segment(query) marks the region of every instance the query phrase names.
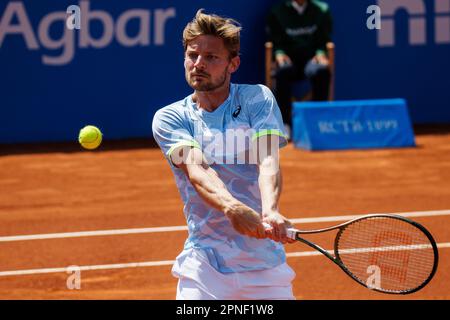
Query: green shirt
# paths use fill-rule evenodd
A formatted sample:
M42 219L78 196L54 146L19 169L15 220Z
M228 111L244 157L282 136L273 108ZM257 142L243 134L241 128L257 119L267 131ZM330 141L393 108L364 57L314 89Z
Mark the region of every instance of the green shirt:
M284 53L293 58L300 52L306 56L311 57L317 54L326 54L326 43L331 41L332 19L328 4L317 0L307 0L307 5L303 14L299 14L292 4L292 0L286 0L273 7L267 19L267 26L268 40L273 42L274 48L274 54Z

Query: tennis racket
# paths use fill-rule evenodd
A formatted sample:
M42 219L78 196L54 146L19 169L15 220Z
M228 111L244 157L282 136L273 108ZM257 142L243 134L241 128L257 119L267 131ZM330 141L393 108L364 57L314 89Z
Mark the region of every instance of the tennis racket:
M429 231L419 223L398 215L384 214L377 214L363 216L335 226L323 229L304 231L291 228L287 230L287 237L302 242L320 252L340 267L347 275L360 284L375 291L392 294L408 294L418 291L430 282L436 271L438 263L438 252L436 243ZM325 232L338 229L334 244L334 252L330 252L311 242L301 237L301 235ZM266 228L271 228L269 225L265 224Z

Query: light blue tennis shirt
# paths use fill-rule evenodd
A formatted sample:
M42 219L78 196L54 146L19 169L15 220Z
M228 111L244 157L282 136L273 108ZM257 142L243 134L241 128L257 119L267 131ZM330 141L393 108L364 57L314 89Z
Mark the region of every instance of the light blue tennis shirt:
M221 273L229 273L268 269L284 263L286 258L284 248L281 244L268 239L257 239L239 234L224 213L207 204L198 194L183 171L174 165L178 160L177 155L180 146L188 145L201 149L211 168L215 170L232 196L261 214L262 209L260 192L258 184L258 166L251 156L249 150L250 142L264 135L278 137L279 148L285 146L287 142L280 110L271 91L263 85L245 85L231 84L229 97L213 113L198 108L191 95L180 101L176 102L157 111L154 117L152 127L154 137L169 162L184 204L184 212L187 222L189 235L185 243L184 251L194 248L204 252L212 266Z

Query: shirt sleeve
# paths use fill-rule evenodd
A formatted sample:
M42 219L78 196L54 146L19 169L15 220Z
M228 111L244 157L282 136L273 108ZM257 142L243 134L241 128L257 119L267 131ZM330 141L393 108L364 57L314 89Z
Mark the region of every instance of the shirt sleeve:
M277 54L286 53L284 48L288 47L289 40L286 35L285 31L278 21L277 17L273 9L269 14L266 19L266 34L267 40L273 42L273 58Z
M199 148L201 147L190 132L186 121L183 120L179 113L174 110L163 108L155 113L152 124L152 128L153 136L166 158L173 165L177 166L172 156L179 147L188 146Z
M275 98L270 89L263 85L258 85L256 92L253 93L252 97L249 97L248 107L250 111L251 117L250 116L251 127L254 131L252 138L253 141L262 136L271 135L279 136L279 146L284 147L287 143L287 138L280 110Z
M333 21L331 13L328 7L327 6L323 14L323 17L317 31L315 35L316 39L316 54L326 54L327 51L326 46L327 43L332 41L332 37Z

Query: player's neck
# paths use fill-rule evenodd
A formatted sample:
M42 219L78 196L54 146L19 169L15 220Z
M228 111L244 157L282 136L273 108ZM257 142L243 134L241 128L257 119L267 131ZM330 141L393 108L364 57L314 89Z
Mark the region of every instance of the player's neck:
M228 98L230 91L230 85L229 83L225 85L212 91L195 91L192 97L193 101L197 104L198 108L200 108L209 112L213 112L215 110Z

